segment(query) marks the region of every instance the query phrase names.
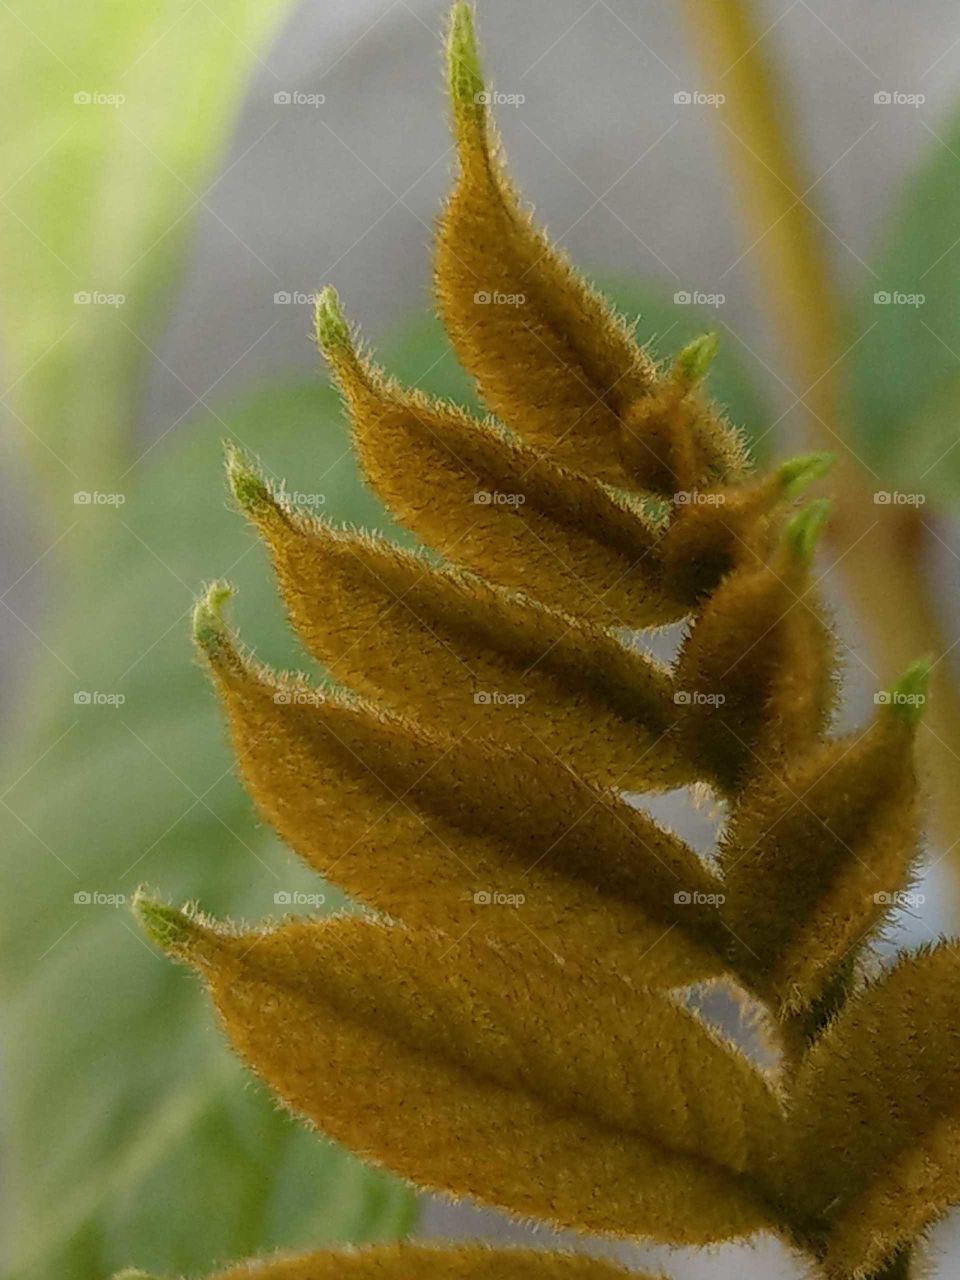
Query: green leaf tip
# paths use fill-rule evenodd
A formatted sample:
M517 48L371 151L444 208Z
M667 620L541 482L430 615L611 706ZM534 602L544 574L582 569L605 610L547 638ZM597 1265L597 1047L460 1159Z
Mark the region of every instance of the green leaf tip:
M473 10L471 5L460 0L451 10L447 51L449 88L456 109L468 108L482 116L486 101L486 94L475 29Z
M144 930L153 942L166 952L183 951L190 941L198 937L201 929L187 912L158 901L153 900L138 892L133 901L133 908Z
M935 660L929 655L909 665L887 693L878 695L878 702L889 708L890 712L911 725L918 723L922 717L926 705L930 678Z
M787 549L800 563L807 564L812 560L821 534L825 526L832 507L832 500L824 498L810 503L793 517L786 526L784 540Z
M193 633L196 643L211 657L223 652L229 648L228 633L222 618L222 606L234 593L234 588L225 582L219 581L211 584L203 595L197 600L193 615Z
M677 357L676 364L677 370L684 380L692 384L698 383L705 377L719 350L719 336L715 331L700 336L683 347Z
M341 309L339 295L332 286L327 286L320 293L317 299L315 311L315 325L317 342L324 351L345 347L349 349L352 345L349 328Z
M265 508L274 508L275 501L269 486L262 476L258 473L245 455L232 444L228 442L225 447L228 480L235 499L240 507L245 511L252 514Z
M787 497L796 497L831 470L836 460L836 455L830 452L819 452L799 456L789 459L780 466L777 475Z

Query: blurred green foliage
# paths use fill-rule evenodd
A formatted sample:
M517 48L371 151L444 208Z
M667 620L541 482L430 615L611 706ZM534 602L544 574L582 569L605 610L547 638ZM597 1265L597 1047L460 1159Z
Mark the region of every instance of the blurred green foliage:
M870 280L852 315L849 361L853 442L865 463L889 486L924 494L943 511L954 511L960 506L960 118L955 117L932 143L918 172L905 187Z
M5 364L14 386L13 410L22 428L18 434L44 477L72 468L77 476L101 476L130 443L148 350L164 324L169 296L185 263L184 251L196 214L215 179L230 125L251 68L293 0L136 0L88 0L74 5L52 0L3 5L0 67L6 122L0 138L0 266L4 295L2 330ZM93 292L126 296L120 315L110 305L77 306L74 295Z

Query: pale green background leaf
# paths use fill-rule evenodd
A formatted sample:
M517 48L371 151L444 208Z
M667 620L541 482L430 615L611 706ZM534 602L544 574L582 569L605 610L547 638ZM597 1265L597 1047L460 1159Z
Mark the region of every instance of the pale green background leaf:
M850 378L852 424L857 452L878 477L878 488L920 494L946 510L960 505L960 116L930 135L924 161L902 195L900 206L874 267L877 275L867 283L855 311L849 337L852 347L842 367Z
M130 440L151 346L165 322L169 300L183 266L185 242L212 183L238 103L259 53L269 57L269 36L292 7L290 0L92 0L70 5L57 0L12 0L0 10L0 79L4 87L5 126L0 143L0 265L4 294L4 353L18 438L43 479L72 473L75 489L93 489ZM77 305L75 294L125 295L124 305Z

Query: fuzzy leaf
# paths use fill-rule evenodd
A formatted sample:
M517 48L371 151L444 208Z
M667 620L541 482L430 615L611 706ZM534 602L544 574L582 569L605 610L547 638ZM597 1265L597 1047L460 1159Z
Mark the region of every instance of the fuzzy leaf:
M317 306L317 338L343 392L353 419L355 442L368 477L395 516L441 554L505 586L517 588L567 612L613 626L660 624L688 615L734 566L769 550L780 505L825 472L832 456L817 454L790 460L768 477L703 494L692 488L676 494L667 526L594 480L551 464L536 451L508 438L494 422L472 419L461 409L406 389L389 379L357 348L334 291L327 288Z
M317 336L349 405L354 425L354 440L368 478L394 516L440 554L504 586L521 589L552 606L610 625L621 626L666 622L685 615L690 604L673 596L655 553L660 534L656 524L596 481L552 465L533 450L507 438L495 424L472 419L462 410L389 382L354 346L332 290L325 290L317 310Z
M461 363L477 379L484 401L511 429L559 463L618 485L673 493L678 487L677 452L693 454L696 468L688 482L723 479L744 469L740 439L713 411L685 396L689 386L659 396L657 371L624 322L533 224L502 170L492 129L469 5L460 2L454 9L448 45L448 71L461 176L441 221L437 243L437 285L443 319Z
M259 1259L219 1273L209 1280L592 1280L654 1280L649 1276L627 1270L617 1264L581 1255L521 1249L494 1249L481 1245L438 1247L413 1243L358 1250L342 1250Z
M555 762L468 739L432 738L410 722L256 669L237 653L208 602L198 610L198 638L206 650L226 704L241 770L252 796L283 838L315 868L367 904L413 924L430 924L459 931L470 928L495 939L539 938L544 959L556 957L580 967L613 966L647 984L684 984L718 971L721 939L715 903L719 885L688 846L612 794L589 786Z
M797 1135L794 1158L787 1171L805 1216L819 1227L827 1274L837 1280L859 1280L875 1274L906 1244L915 1239L960 1200L960 1056L956 1050L960 1018L960 959L955 942L947 942L905 958L850 1002L811 1050L797 1079L791 1126Z
M671 361L684 346L708 329L716 319L708 310L692 305L678 308L670 291L639 281L636 277L610 274L599 277L602 291L620 313L639 318L632 327L658 362ZM388 366L393 376L406 386L415 385L434 396L453 401L474 412L482 409L475 381L458 365L438 315L429 315L406 328L400 342L391 344ZM727 343L721 345L709 374L711 390L743 430L751 457L766 460L772 440L767 426L775 415L741 362L735 344Z
M677 734L685 749L724 790L736 791L752 776L764 770L764 765L809 747L826 726L834 699L832 637L809 587L809 568L816 534L826 509L817 502L790 521L780 548L770 563L747 564L728 576L708 601L684 643L675 670L678 710Z
M914 765L913 703L890 702L865 732L825 744L760 779L734 813L723 843L725 917L735 934L746 944L754 984L783 1008L799 1009L817 1002L840 967L889 915L910 879L918 852L917 787Z
M533 752L555 754L584 775L621 789L667 789L694 781L695 774L665 737L676 717L670 674L655 661L626 646L611 631L553 611L470 575L434 569L424 559L371 536L351 534L291 510L234 454L229 467L235 495L268 542L291 619L309 650L340 680L360 694L380 701L423 725L461 737L466 733Z
M754 567L771 556L782 533L784 502L797 497L811 484L822 477L832 466L833 454L817 453L790 458L771 473L725 488L678 493L659 550L664 576L677 596L693 605L718 588L724 578L737 566Z
M628 1271L617 1264L581 1255L517 1249L493 1249L480 1245L440 1247L417 1245L400 1245L360 1251L309 1254L254 1263L222 1273L212 1280L388 1280L478 1280L632 1280L652 1280L649 1276Z
M360 1153L423 1185L478 1198L517 1214L536 1216L569 1227L683 1243L705 1243L761 1229L770 1219L762 1188L781 1121L778 1099L758 1072L737 1050L715 1038L695 1016L657 994L635 989L613 973L565 977L561 967L545 982L535 938L498 948L479 938L354 919L290 923L266 933L230 934L168 908L146 903L140 913L156 940L202 970L233 1044L290 1106Z
M705 367L704 352L716 350L715 335L704 335L682 350L674 364L647 396L623 407L620 452L623 470L631 483L665 495L711 487L727 482L736 482L748 471L743 442L713 406L705 404L698 382Z

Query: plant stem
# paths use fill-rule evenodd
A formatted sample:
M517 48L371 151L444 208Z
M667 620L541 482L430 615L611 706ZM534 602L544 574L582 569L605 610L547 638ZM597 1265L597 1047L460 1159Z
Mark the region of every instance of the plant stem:
M682 0L713 90L726 93L726 103L717 114L740 185L752 257L757 258L771 316L817 447L838 450L838 468L832 480L837 499L828 534L837 569L866 633L871 674L880 688L925 652L938 658L950 649L925 575L926 529L916 512L875 505L872 495L881 485L857 457L839 427L844 415L839 369L848 350L842 346L840 312L819 222L805 194L811 185L799 164L778 82L763 56L764 33L757 23L750 0ZM945 850L957 849L953 865L960 863L960 692L943 661L934 668L930 705L918 743L934 802L935 833Z

